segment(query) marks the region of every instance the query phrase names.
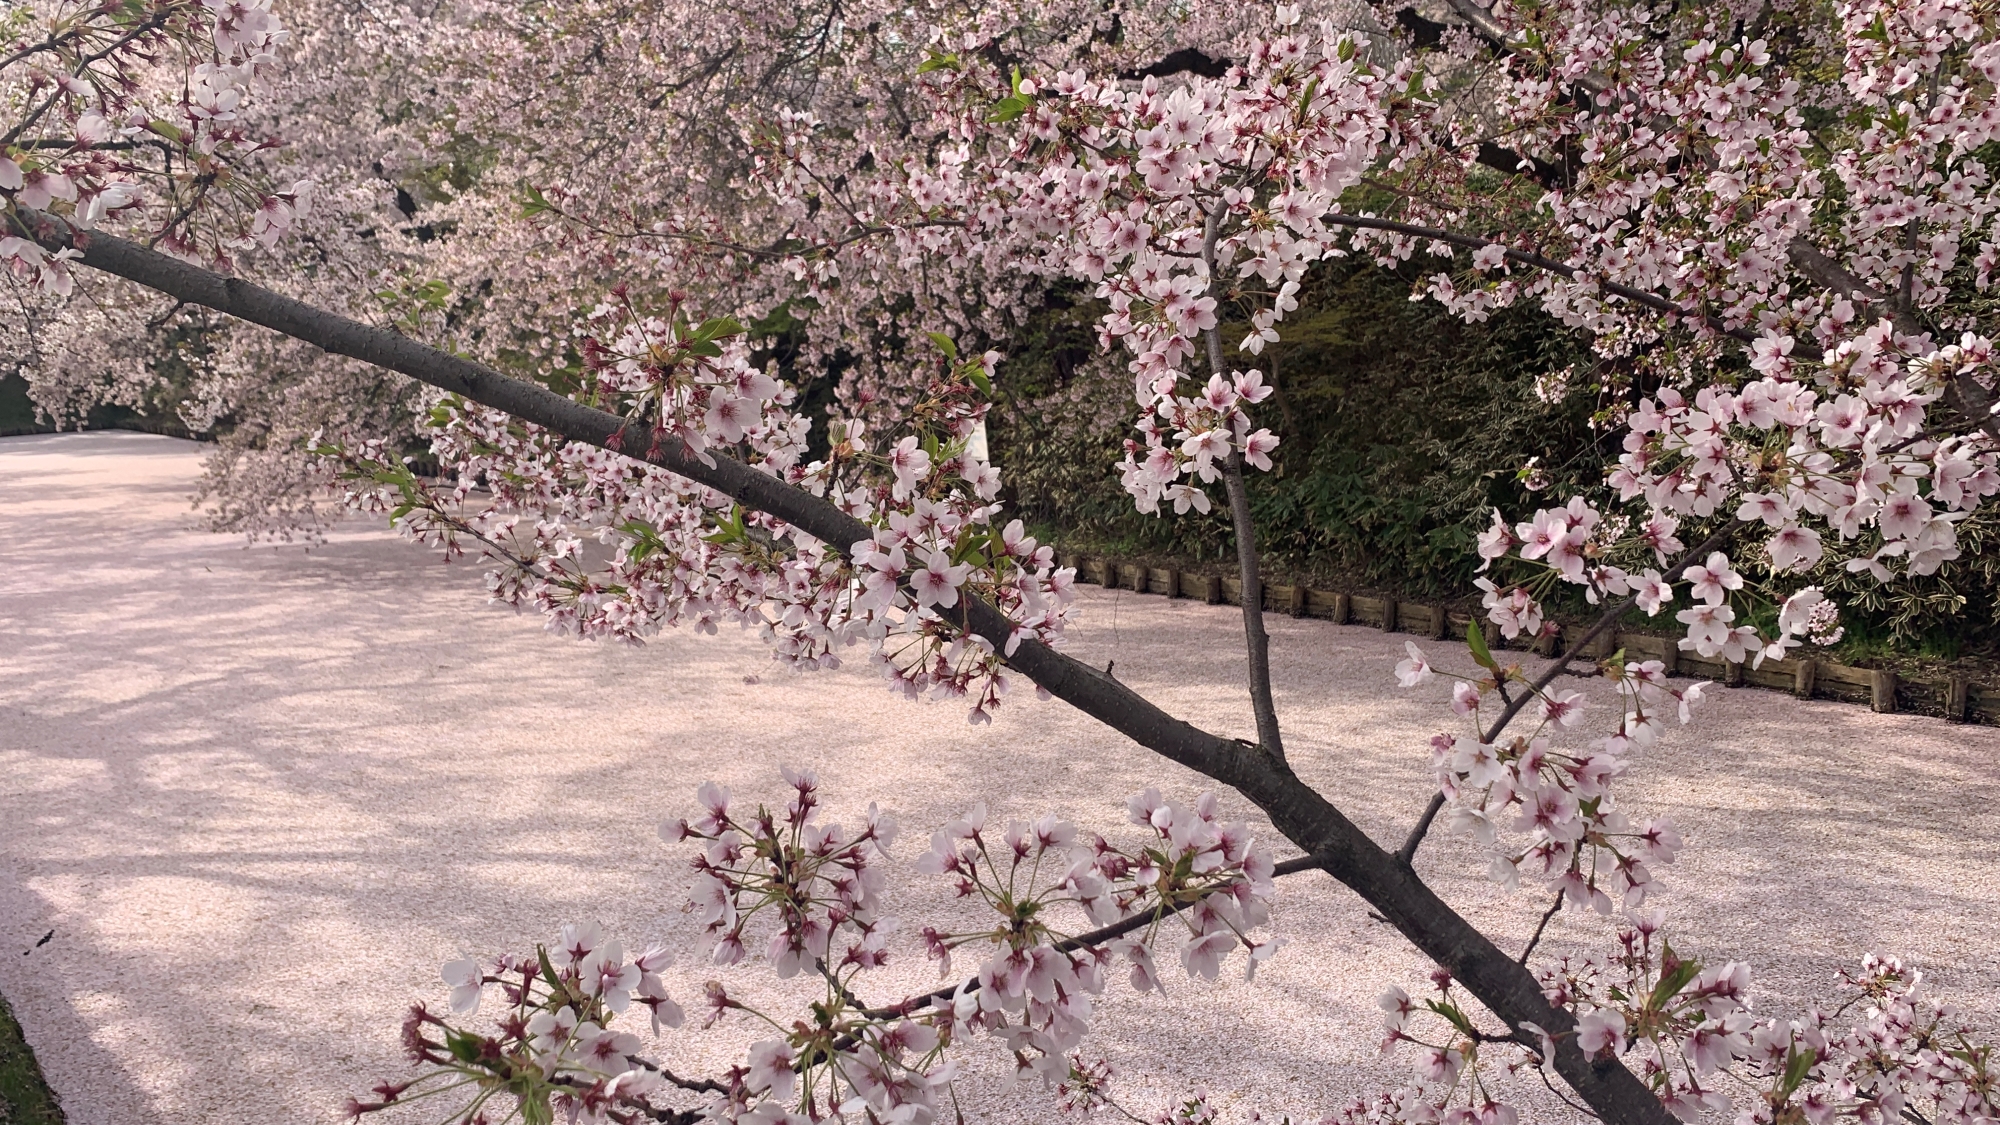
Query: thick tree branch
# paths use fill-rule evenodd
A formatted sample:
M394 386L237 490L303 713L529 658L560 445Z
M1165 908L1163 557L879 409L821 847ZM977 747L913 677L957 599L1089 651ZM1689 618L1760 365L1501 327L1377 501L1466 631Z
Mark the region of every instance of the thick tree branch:
M1835 259L1821 251L1807 238L1799 235L1788 245L1788 255L1793 266L1809 279L1838 295L1864 305L1883 306L1897 331L1905 335L1914 336L1923 334L1923 327L1906 303L1895 299L1871 286L1850 272Z
M1127 80L1136 80L1148 77L1166 77L1177 74L1188 73L1204 78L1217 79L1225 76L1232 64L1228 58L1211 56L1196 48L1181 48L1144 67L1120 73L1118 77Z
M1547 1002L1536 979L1284 764L1175 718L1129 688L1038 642L1023 641L1008 664L1056 696L1157 753L1236 789L1265 813L1281 833L1359 895L1516 1032L1531 1021L1558 1038L1556 1069L1605 1121L1625 1125L1672 1125L1675 1120L1641 1081L1616 1060L1587 1060L1575 1044L1573 1016ZM8 218L46 250L78 249L80 263L180 299L261 325L328 351L385 367L577 441L623 452L715 489L833 545L850 545L871 537L868 526L821 499L725 456L704 463L676 439L663 438L638 451L646 436L627 434L628 422L460 356L318 309L242 280L222 276L107 234L76 232L57 217L18 207ZM967 608L966 626L1004 652L1013 622L989 604L974 597Z

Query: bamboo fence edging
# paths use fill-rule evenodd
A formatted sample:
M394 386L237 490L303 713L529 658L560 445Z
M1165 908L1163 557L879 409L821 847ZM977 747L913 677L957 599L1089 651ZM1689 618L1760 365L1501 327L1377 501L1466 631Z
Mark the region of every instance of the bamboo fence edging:
M1785 691L1798 697L1868 705L1879 713L1899 713L1911 705L1934 708L1950 720L2000 723L2000 687L1977 684L1964 674L1952 673L1945 681L1905 680L1892 670L1848 667L1808 656L1766 661L1759 667L1713 659L1682 651L1672 637L1606 630L1579 654L1583 660L1600 661L1621 650L1633 658L1661 660L1668 675L1712 680L1723 685ZM1403 631L1438 641L1462 635L1472 617L1441 604L1266 583L1265 610L1389 632ZM1241 605L1241 580L1144 566L1072 552L1058 552L1058 565L1075 567L1079 580L1110 588L1220 604ZM1552 656L1561 651L1561 625L1539 637L1510 643L1491 637L1493 647L1527 648L1537 655Z

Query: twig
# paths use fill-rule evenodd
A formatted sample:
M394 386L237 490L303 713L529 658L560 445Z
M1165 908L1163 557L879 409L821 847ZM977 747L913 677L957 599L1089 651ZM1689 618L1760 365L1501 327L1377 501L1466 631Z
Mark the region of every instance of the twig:
M633 1062L660 1075L663 1079L678 1087L689 1091L698 1092L726 1093L728 1087L711 1079L687 1079L679 1077L662 1065L645 1058L637 1056L629 1056Z
M1163 906L1056 943L1054 949L1064 952L1099 944L1179 913L1209 897L1205 895L1188 902ZM968 992L977 991L980 986L978 978L974 977L958 986L944 988L889 1006L864 1010L863 1014L871 1018L884 1018L897 1015L906 1015L923 1007L952 999L962 990ZM1272 875L1279 877L1320 868L1323 862L1314 856L1302 856L1275 864Z
M1240 601L1244 620L1250 694L1261 750L1273 760L1282 763L1285 758L1281 728L1276 714L1269 662L1269 638L1263 620L1263 590L1254 519L1250 509L1241 453L1233 450L1223 459L1221 467L1236 544L1242 587ZM1220 275L1215 258L1225 205L1218 201L1208 213L1201 254L1212 280L1209 294L1219 302ZM1203 332L1213 375L1222 376L1226 369L1218 327L1209 327Z
M1535 1068L1545 1085L1558 1099L1571 1108L1594 1120L1602 1120L1600 1115L1571 1099L1549 1081L1546 1069L1539 1066Z
M1566 891L1560 887L1557 894L1549 909L1542 916L1533 934L1517 960L1519 964L1525 966L1530 956L1543 936L1546 927L1563 905Z
M1445 802L1445 794L1441 790L1434 794L1425 811L1397 853L1398 860L1407 866L1412 862L1415 854Z

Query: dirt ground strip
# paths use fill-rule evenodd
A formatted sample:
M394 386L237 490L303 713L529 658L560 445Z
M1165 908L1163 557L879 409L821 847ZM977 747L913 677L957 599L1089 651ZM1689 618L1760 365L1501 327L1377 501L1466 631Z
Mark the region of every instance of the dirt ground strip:
M1000 818L1058 811L1086 826L1123 834L1123 798L1148 783L1189 799L1203 783L1063 707L1018 691L991 727L968 727L960 707L906 703L864 665L804 676L778 670L750 634L670 634L638 649L549 636L536 619L484 606L477 567L448 567L376 526L353 523L321 548L255 546L196 530L187 500L202 454L192 443L118 432L0 439L0 987L77 1125L334 1121L341 1097L401 1073L395 1025L412 999L442 1000L437 965L456 955L526 949L567 920L598 919L631 946L661 939L688 951L667 978L687 1000L713 975L750 997L783 999L767 971L709 967L683 902L685 854L655 836L658 820L691 812L693 787L711 777L751 800L780 794L779 764L817 768L836 819L881 802L906 825L889 908L912 925L961 915L942 884L908 867L930 829L980 799ZM1753 963L1763 1008L1796 1011L1866 950L1900 953L1988 1027L2000 1026L1999 731L1718 687L1699 721L1638 762L1620 797L1630 811L1673 817L1691 844L1658 896L1679 949ZM1254 981L1172 982L1166 1001L1111 988L1093 1042L1122 1071L1122 1095L1145 1113L1194 1082L1215 1091L1231 1113L1317 1115L1352 1096L1405 1080L1408 1060L1378 1061L1375 996L1388 983L1420 989L1428 967L1336 883L1312 873L1284 884L1275 928L1292 942ZM1401 692L1390 671L1406 637L1272 616L1274 660L1294 766L1381 840L1398 839L1428 798L1426 739L1442 725L1448 680ZM1249 734L1235 609L1087 589L1072 649L1191 720L1229 734ZM1530 931L1546 897L1496 889L1470 842L1440 834L1418 859L1445 896L1512 947ZM961 1090L968 1121L1040 1121L1056 1115L1039 1091L1003 1089L992 1050L979 1050ZM720 1070L755 1033L741 1023L674 1034L647 1048L682 1072ZM1544 947L1553 955L1607 945L1611 926L1594 915L1564 914ZM877 987L885 998L935 979L913 942ZM1462 646L1435 645L1441 664L1466 664Z

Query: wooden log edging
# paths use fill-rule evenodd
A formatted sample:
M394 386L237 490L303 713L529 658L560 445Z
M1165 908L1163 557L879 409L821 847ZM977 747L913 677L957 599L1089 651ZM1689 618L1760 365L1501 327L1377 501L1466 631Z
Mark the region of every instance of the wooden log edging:
M1579 655L1585 660L1600 661L1621 650L1633 659L1662 661L1668 675L1711 680L1728 686L1787 691L1799 698L1867 705L1881 713L1902 713L1910 705L1940 711L1948 720L2000 723L2000 687L1979 684L1956 672L1943 681L1906 680L1890 670L1849 667L1809 656L1766 661L1758 668L1706 658L1680 650L1674 638L1641 633L1605 631ZM1344 592L1265 583L1265 610L1389 632L1403 631L1438 640L1461 635L1471 618L1439 604ZM1115 589L1240 606L1242 583L1236 578L1145 566L1072 552L1058 552L1058 565L1076 567L1078 580ZM1559 649L1561 626L1555 634L1508 643L1490 637L1488 643L1552 656Z

